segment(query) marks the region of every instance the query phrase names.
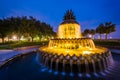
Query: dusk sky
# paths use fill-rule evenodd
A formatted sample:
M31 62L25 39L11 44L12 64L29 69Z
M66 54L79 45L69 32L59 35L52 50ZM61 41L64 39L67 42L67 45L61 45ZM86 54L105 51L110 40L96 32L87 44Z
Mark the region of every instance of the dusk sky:
M43 21L51 25L56 32L59 25L62 21L65 11L71 8L76 16L78 22L80 23L82 31L87 28L90 29L95 29L100 23L109 22L111 21L112 22L115 24L116 24L116 29L117 31L109 35L112 36L114 38L120 38L120 0L0 0L0 18L2 18L12 16L33 16L41 21Z

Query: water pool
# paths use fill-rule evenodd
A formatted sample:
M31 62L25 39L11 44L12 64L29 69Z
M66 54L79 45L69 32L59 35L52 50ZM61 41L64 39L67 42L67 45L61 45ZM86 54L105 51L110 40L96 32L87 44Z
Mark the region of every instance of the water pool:
M38 56L36 52L32 52L34 53L28 53L30 54L18 56L1 67L0 68L0 80L95 80L99 79L97 80L106 79L108 80L113 79L119 79L120 77L120 55L116 54L112 54L114 59L114 63L113 64L109 69L104 72L98 73L96 73L93 75L86 74L88 75L80 74L81 73L77 74L69 73L53 71L49 69L45 66L41 64L38 60L38 59L37 55Z

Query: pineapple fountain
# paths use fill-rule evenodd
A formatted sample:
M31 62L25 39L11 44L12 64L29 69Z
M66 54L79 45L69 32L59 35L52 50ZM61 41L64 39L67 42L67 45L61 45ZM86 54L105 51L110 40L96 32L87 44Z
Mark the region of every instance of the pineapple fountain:
M111 54L111 52L106 48L101 47L97 46L95 46L93 40L89 38L83 38L81 34L80 28L80 24L77 22L75 17L72 11L73 10L69 10L65 13L63 21L60 25L58 29L58 34L57 38L53 39L52 38L49 42L49 44L46 48L46 46L40 48L39 51L40 51L39 56L40 62L41 62L48 67L53 70L61 72L64 72L69 73L67 72L75 73L88 74L92 74L102 72L104 71L112 64L113 60Z

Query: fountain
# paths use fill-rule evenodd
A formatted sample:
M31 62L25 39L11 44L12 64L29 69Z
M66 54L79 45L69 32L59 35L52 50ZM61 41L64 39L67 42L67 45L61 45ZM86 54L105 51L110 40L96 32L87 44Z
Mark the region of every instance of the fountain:
M39 48L40 54L39 52L40 62L41 62L45 65L51 69L56 71L61 72L71 73L72 76L72 73L88 74L92 74L105 71L112 63L113 61L111 54L111 52L106 48L98 46L95 46L93 40L89 38L83 38L81 34L80 28L80 24L77 22L75 17L72 11L70 10L68 10L65 14L63 21L60 25L58 29L58 34L57 38L53 39L52 38L49 42L49 44L46 48L46 46Z

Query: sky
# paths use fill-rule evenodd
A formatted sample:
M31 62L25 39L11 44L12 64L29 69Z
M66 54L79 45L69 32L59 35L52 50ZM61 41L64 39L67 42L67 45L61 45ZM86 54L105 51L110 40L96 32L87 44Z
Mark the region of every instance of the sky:
M72 9L75 15L77 20L79 23L81 27L81 30L84 31L84 29L96 29L96 28L100 23L111 22L115 24L116 24L116 32L111 33L109 36L109 37L116 38L120 38L120 4L120 0L0 0L0 18L3 18L13 16L32 16L36 18L41 21L43 21L49 24L53 27L53 28L56 33L59 25L62 21L64 15L67 9Z

